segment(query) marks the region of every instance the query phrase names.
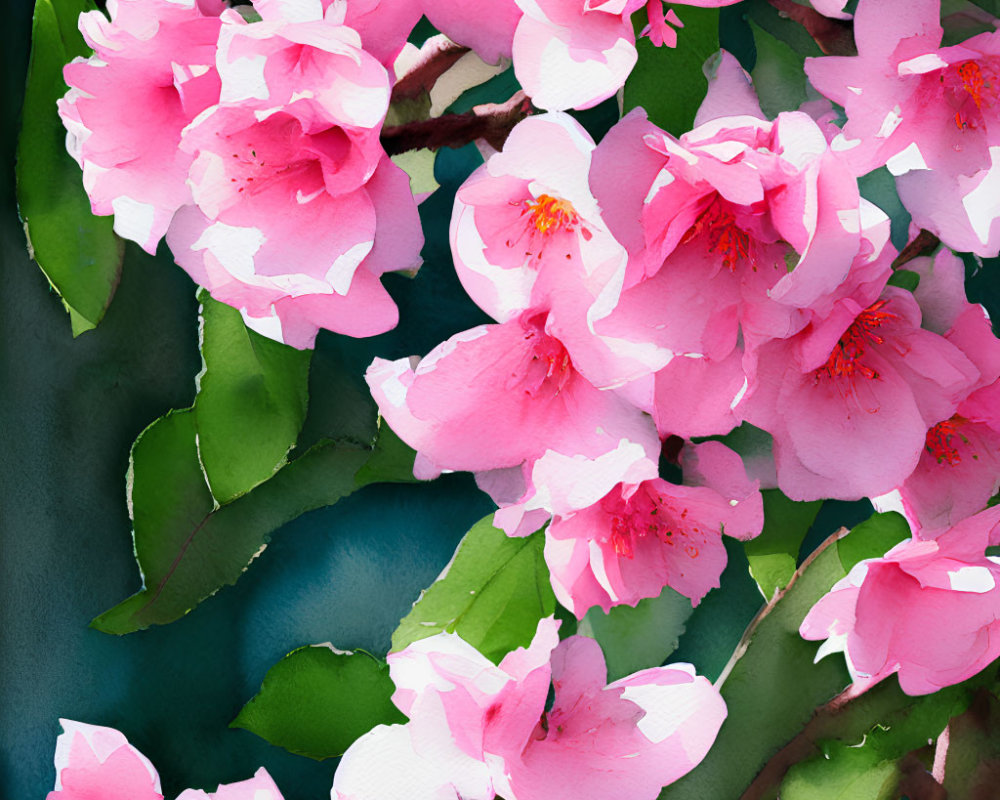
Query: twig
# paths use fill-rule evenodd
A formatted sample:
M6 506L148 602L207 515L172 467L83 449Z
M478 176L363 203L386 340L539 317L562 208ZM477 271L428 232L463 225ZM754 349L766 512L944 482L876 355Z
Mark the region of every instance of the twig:
M778 10L781 14L803 26L825 55L857 56L852 23L842 20L837 20L826 17L814 10L790 0L768 0L771 6Z
M499 151L513 127L533 111L530 101L522 92L518 92L507 103L482 105L462 114L454 114L382 128L381 142L389 156L421 148L438 149L442 147L458 148L478 139L482 139Z

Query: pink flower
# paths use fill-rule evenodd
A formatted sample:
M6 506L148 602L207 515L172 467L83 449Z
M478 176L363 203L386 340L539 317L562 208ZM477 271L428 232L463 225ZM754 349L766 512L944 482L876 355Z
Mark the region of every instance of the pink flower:
M523 13L514 0L492 0L486 3L469 4L466 0L421 0L424 14L434 27L456 43L471 48L487 63L496 64L503 58L510 59L514 32Z
M222 102L199 116L185 131L181 146L193 155L189 180L194 202L177 213L166 238L179 264L220 300L240 309L249 327L297 347L310 347L320 327L355 336L374 335L395 326L399 313L378 279L383 272L416 266L422 236L407 176L385 157L377 136L389 101L389 78L382 64L362 50L357 32L337 22L336 5L320 18L318 1L310 13L307 3L293 20L269 17L290 3L268 4L264 21L248 24L234 10L224 13L218 53Z
M816 89L845 108L848 120L833 147L842 151L859 176L885 163L899 177L900 195L918 225L938 233L946 244L994 257L1000 248L1000 229L992 233L992 222L1000 213L994 201L996 176L983 177L996 161L994 150L1000 143L1000 108L996 91L1000 74L1000 33L983 33L954 46L941 48L940 0L861 0L853 22L859 55L855 57L830 57L806 60L806 71Z
M666 585L697 602L717 585L727 559L721 533L748 540L761 532L763 521L762 501L756 482L749 481L739 457L719 442L709 442L684 450L685 481L698 485L673 485L657 477L656 464L642 456L641 450L620 448L597 459L569 458L550 452L533 465L531 488L521 501L497 512L494 523L512 535L524 535L539 527L534 509L543 509L554 516L546 531L545 555L557 599L581 619L590 607L598 605L606 612L615 604L635 605L640 599L658 596Z
M920 309L909 292L888 287L879 299L879 289L887 277L883 271L881 279L863 286L837 302L831 314L818 317L794 337L767 342L756 351L755 380L735 411L739 416L772 434L779 486L786 495L797 500L824 498L852 499L883 494L903 482L916 466L924 447L927 429L954 413L960 401L980 379L980 373L962 351L943 337L920 328Z
M600 333L648 341L672 354L694 354L720 361L734 350L741 329L745 337L787 336L803 325L801 309L836 291L866 243L871 227L880 241L884 215L861 208L856 182L836 159L817 124L804 113L782 113L773 123L754 116L712 118L678 140L655 127L636 109L613 128L594 152L591 182L609 228L629 252L630 262L618 307L594 328ZM624 170L631 176L627 182L619 179Z
M59 102L59 112L69 133L66 146L83 169L85 186L95 215L115 215L115 231L153 254L175 211L191 199L185 178L193 156L179 149L182 130L202 111L219 100L220 80L215 67L215 51L220 25L221 0L108 0L109 20L97 9L80 15L79 27L95 54L88 59L76 59L64 68L64 77L71 90Z
M901 688L909 695L928 694L971 677L1000 656L1000 560L983 555L986 547L1000 541L1000 508L994 508L968 518L929 541L911 539L896 546L882 558L862 561L810 610L799 631L806 639L826 639L816 658L842 650L856 685L862 690L897 671Z
M542 619L531 645L508 654L497 667L455 634L438 634L389 655L390 672L397 688L392 700L411 720L404 725L378 726L349 747L335 775L332 800L411 800L454 797L488 800L498 793L510 800L556 800L570 796L584 800L639 800L656 797L660 789L690 771L707 753L726 714L725 704L710 683L685 663L645 670L606 686L605 662L596 641L575 636L558 643L556 620ZM550 681L556 690L552 710L545 710Z
M642 32L657 45L676 46L677 36L673 26L684 27L674 10L664 11L662 0L506 0L474 5L453 0L424 0L424 12L435 27L454 41L472 48L488 63L496 63L502 58L512 58L517 79L537 107L548 110L583 109L589 108L614 95L624 84L637 60L636 41L631 18L634 12L645 9L649 23ZM739 0L688 0L687 5L710 7L730 5Z
M162 800L158 773L145 756L129 744L125 736L117 730L63 719L61 723L64 731L57 739L55 755L56 774L55 789L47 795L47 800ZM282 800L282 795L265 770L261 767L252 779L222 786L214 794L191 788L183 792L176 800Z
M601 307L613 301L626 264L626 252L605 227L587 181L595 145L583 127L567 114L554 112L527 118L514 127L503 148L470 176L457 192L451 226L451 245L457 274L473 301L501 323L532 309L550 309L547 326L556 337L574 343L570 354L576 367L597 387L615 386L651 373L659 362L651 363L642 350L592 334L593 319L608 312Z
M979 371L980 377L961 401L954 414L935 423L926 434L925 445L916 468L896 491L874 501L880 507L901 509L916 532L946 528L983 509L1000 485L1000 342L993 335L989 319L982 307L967 302L964 289L964 264L944 247L934 259L922 258L909 262L906 267L921 274L920 283L914 293L923 313L923 327L940 334L964 353Z
M550 449L563 453L595 456L615 448L623 438L640 444L648 453L657 454L660 444L650 419L613 392L598 390L577 371L571 355L574 342L560 340L551 333L545 311L529 311L500 325L484 325L455 335L414 365L410 358L392 362L377 358L365 373L371 392L390 427L418 453L417 472L431 478L443 469L477 471L516 467L536 459Z

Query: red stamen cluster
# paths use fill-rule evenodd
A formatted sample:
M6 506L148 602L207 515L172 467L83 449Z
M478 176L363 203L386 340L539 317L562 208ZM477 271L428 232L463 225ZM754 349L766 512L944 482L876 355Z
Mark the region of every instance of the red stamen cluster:
M843 334L831 353L827 363L817 370L817 375L824 372L831 377L838 378L844 377L851 378L858 374L867 379L874 380L879 378L877 371L860 361L870 344L883 344L885 339L874 332L888 321L897 318L895 314L883 310L888 301L883 299L876 302L859 314L853 323Z
M946 464L953 466L961 462L961 456L955 445L956 436L967 442L958 431L958 427L965 421L957 415L938 423L927 432L925 443L925 449L934 457L938 464Z
M703 211L681 239L681 244L688 243L703 233L707 235L709 243L708 251L722 256L722 264L733 273L740 261L749 260L753 269L756 270L756 262L752 255L752 243L750 235L739 228L731 211L724 206L717 194L710 205Z

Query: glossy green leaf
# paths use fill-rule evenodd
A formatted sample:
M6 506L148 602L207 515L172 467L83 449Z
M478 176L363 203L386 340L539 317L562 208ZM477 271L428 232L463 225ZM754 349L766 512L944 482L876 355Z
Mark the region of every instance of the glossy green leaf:
M16 167L18 205L31 253L69 312L74 336L99 324L118 284L124 250L123 243L113 232L111 217L94 217L83 187L81 169L66 151L66 133L57 114L56 101L68 90L62 76L62 66L73 58L91 54L76 27L79 14L95 7L86 0L36 0L32 28L32 41Z
M904 694L895 678L888 678L861 695L833 709L823 708L785 752L797 751L798 756L814 753L811 758L804 758L791 766L781 784L780 797L784 800L828 800L832 798L878 799L898 796L897 786L903 773L902 759L912 752L924 748L939 736L952 717L966 710L982 686L993 684L997 669L993 667L961 684L944 688L932 694L916 697ZM814 745L809 751L802 745Z
M832 536L804 562L784 590L780 591L751 623L721 679L721 693L728 706L728 716L710 752L696 769L660 793L664 800L697 800L739 797L767 761L808 722L816 707L833 697L850 682L843 659L829 658L813 664L817 645L800 638L798 628L807 611L845 574L835 544L843 532Z
M675 10L685 26L678 33L677 48L655 47L645 36L637 41L638 61L625 84L623 108L626 112L637 107L645 107L650 121L678 137L691 129L698 109L704 99L709 84L702 68L708 58L718 51L719 9L676 6Z
M269 670L257 695L245 705L230 727L245 729L286 750L318 760L342 755L352 743L377 725L403 723L407 718L390 702L394 687L386 664L363 651L341 652L328 645L301 647L288 655Z
M443 631L455 632L494 661L499 661L507 652L530 643L540 619L554 614L555 600L543 554L544 534L538 533L522 538L510 537L492 526L492 515L478 522L463 538L452 561L437 580L422 594L392 636L392 651L399 651L411 643Z
M381 417L379 418L377 436L371 456L359 470L356 476L356 481L360 486L372 483L403 483L420 482L413 476L413 471L416 452L402 441Z
M869 519L854 527L850 536L838 542L837 548L843 568L847 572L862 560L881 557L898 543L911 537L911 533L909 525L901 514L894 511L873 514Z
M605 658L610 682L640 670L661 665L676 650L686 622L693 610L690 600L667 586L658 597L642 599L635 607L624 605L613 606L607 615L598 607L591 608L577 626L577 633L594 638L601 645Z
M759 536L744 543L752 575L765 599L769 599L790 581L797 567L799 550L822 505L822 501L800 502L792 501L777 489L762 491L764 510L764 528Z
M306 415L308 380L311 351L299 350L267 338L247 328L238 310L212 299L205 289L199 292L203 322L201 349L204 363L195 406L199 456L213 495L220 504L226 504L269 478L285 463L287 454L294 444Z
M756 51L756 60L751 76L763 112L769 118L774 118L779 112L796 110L807 99L806 88L807 83L804 68L804 56L793 50L790 46L751 21Z
M797 53L805 57L819 57L824 54L803 26L789 18L787 14L783 14L767 0L747 0L741 4L746 17L777 40L784 43Z
M889 800L896 797L899 777L895 762L881 760L877 752L868 748L840 746L820 760L811 760L794 768L782 785L780 797L784 800Z
M265 548L273 531L309 510L331 505L358 488L354 476L371 452L354 444L320 443L251 492L222 507L215 507L197 459L193 411L187 410L158 419L134 444L131 458L129 504L133 510L134 548L143 578L142 590L95 619L91 625L107 633L122 634L178 619L223 586L235 583L250 563Z

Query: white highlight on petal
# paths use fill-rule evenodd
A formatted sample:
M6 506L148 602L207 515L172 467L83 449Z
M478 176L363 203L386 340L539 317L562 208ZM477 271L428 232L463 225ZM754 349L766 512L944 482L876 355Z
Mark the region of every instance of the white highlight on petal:
M982 594L993 590L996 586L995 578L988 568L981 566L966 566L954 571L949 571L948 576L952 590Z
M325 279L336 293L342 296L347 296L355 272L360 264L372 249L374 240L355 244L344 253L337 257L330 269L326 272Z
M962 199L963 205L969 218L972 229L981 242L985 245L989 242L991 229L994 221L1000 216L1000 147L994 146L989 148L992 163L980 183Z
M240 309L240 313L246 326L252 330L266 337L279 342L284 343L282 324L280 319L277 314L276 310L272 306L270 315L265 317L258 317L250 316L245 309Z
M222 87L220 97L220 103L232 102L237 103L250 99L266 100L270 95L264 75L267 56L260 54L252 57L242 57L226 64L220 70L223 74Z
M155 218L155 207L151 204L143 203L124 195L113 199L111 204L115 216L113 228L119 236L144 245L148 243L151 236Z
M674 175L665 168L656 175L643 202L644 205L650 203L658 193L660 189L673 183L675 179Z
M888 159L886 165L891 174L895 176L900 176L912 170L925 170L929 168L925 161L919 148L916 142L911 142L906 148Z
M888 138L898 127L902 120L902 111L898 103L894 108L887 113L882 122L878 132L876 134L876 138Z
M949 66L948 62L943 59L936 53L929 53L901 62L897 65L897 74L901 76L923 74Z
M223 268L235 277L250 282L255 275L254 257L267 238L259 228L248 228L233 226L220 222L215 222L207 227L191 248L196 251L208 249Z
M860 139L851 139L839 133L832 141L830 145L832 151L837 152L847 151L855 148L862 143Z

